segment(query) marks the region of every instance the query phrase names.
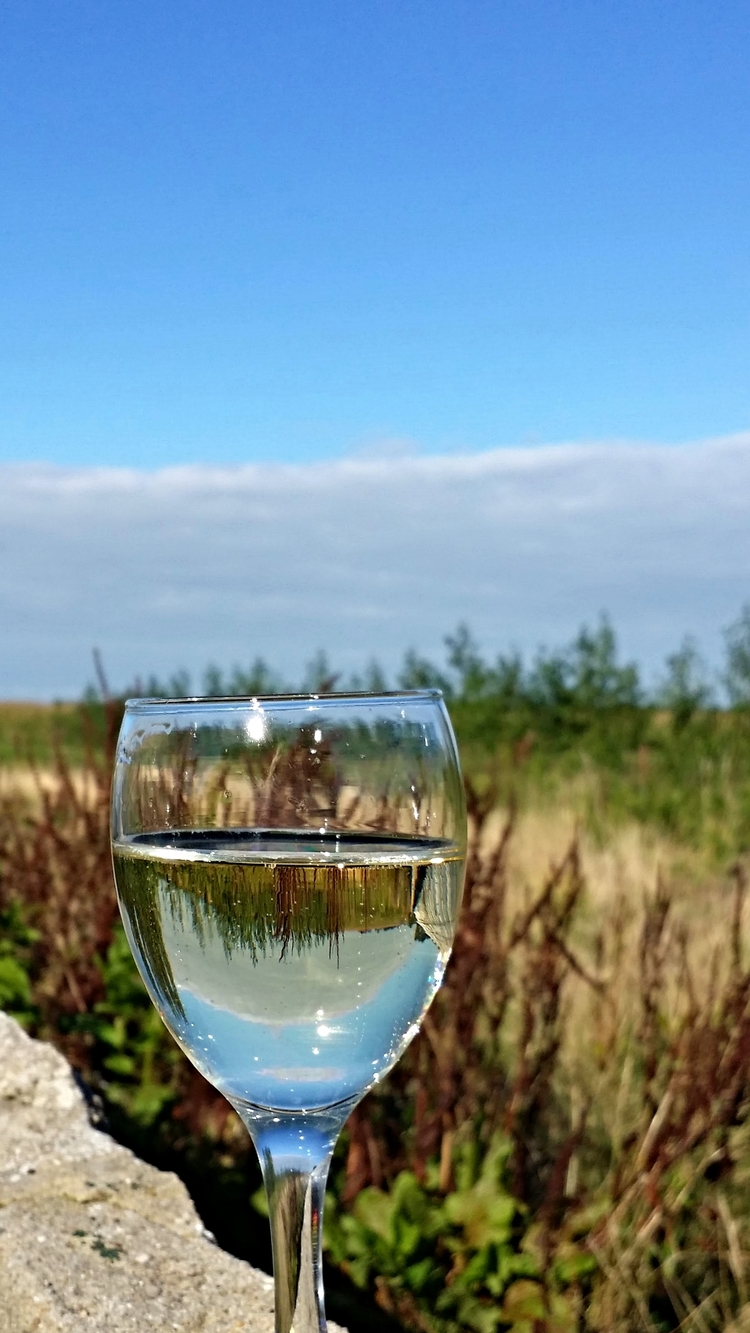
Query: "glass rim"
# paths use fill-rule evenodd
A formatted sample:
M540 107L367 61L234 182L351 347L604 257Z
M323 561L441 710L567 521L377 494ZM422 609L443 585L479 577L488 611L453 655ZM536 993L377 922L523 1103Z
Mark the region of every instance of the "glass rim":
M312 693L293 693L265 695L190 696L163 698L156 696L135 696L125 700L124 708L128 712L170 710L176 711L186 706L223 707L227 709L253 706L287 704L341 704L347 702L358 704L389 703L402 699L411 703L419 701L444 701L443 692L436 687L408 690L382 691L355 691Z

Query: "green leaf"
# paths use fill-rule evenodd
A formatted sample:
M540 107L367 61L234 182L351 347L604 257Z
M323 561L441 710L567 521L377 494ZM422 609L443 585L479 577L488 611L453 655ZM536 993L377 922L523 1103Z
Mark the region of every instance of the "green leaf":
M503 1303L503 1316L513 1329L527 1322L531 1325L536 1321L545 1321L547 1312L544 1289L538 1282L520 1278L507 1289Z
M416 1251L422 1237L422 1232L418 1224L398 1215L394 1219L395 1247L399 1258L403 1260L408 1259Z
M409 1288L416 1293L422 1292L429 1286L434 1285L436 1278L439 1282L442 1275L439 1267L431 1257L427 1257L416 1263L409 1265L404 1271L404 1279Z
M354 1211L356 1218L384 1241L390 1241L392 1236L392 1221L395 1210L394 1197L372 1186L361 1191L356 1201Z
M105 1067L108 1071L128 1077L134 1074L136 1067L136 1062L132 1057L122 1053L116 1053L106 1059L104 1062Z
M484 1176L469 1190L461 1194L455 1193L448 1196L445 1201L445 1212L450 1222L463 1228L467 1245L477 1249L492 1243L501 1244L507 1241L514 1221L519 1209L519 1204L511 1195L502 1193Z
M594 1272L598 1269L598 1264L593 1254L580 1250L563 1257L558 1257L553 1265L553 1275L563 1286L574 1283Z
M0 957L0 1007L6 1009L17 1007L27 1008L32 1002L31 984L27 973L19 962L12 956Z

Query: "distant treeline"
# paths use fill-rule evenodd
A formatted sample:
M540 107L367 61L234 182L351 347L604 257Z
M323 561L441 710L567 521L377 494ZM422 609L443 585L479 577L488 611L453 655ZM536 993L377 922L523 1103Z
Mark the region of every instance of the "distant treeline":
M750 849L750 602L725 633L725 655L721 671L712 675L691 638L668 656L658 688L647 689L636 661L621 661L615 631L606 616L593 628L583 627L569 645L558 651L542 650L528 663L517 652L486 661L466 625L447 637L444 663L438 664L410 650L398 672L390 679L375 661L360 675L339 674L322 651L309 665L302 681L286 681L260 658L245 670L238 667L228 673L209 666L197 690L185 671L163 682L153 677L133 685L131 693L168 697L190 695L266 695L285 692L439 687L444 693L458 738L465 773L483 787L490 783L499 801L547 801L572 803L589 826L603 827L611 818L637 819L693 845L702 845L720 858Z
M227 673L214 664L207 667L199 684L183 669L164 680L152 676L134 681L129 694L162 697L272 695L281 693L403 689L438 687L450 704L496 701L512 711L558 712L573 709L665 708L686 715L703 708L750 706L750 602L725 632L725 659L723 671L711 674L693 639L688 635L678 649L667 657L662 678L656 689L647 689L636 661L620 662L615 631L606 615L594 629L583 626L569 645L559 650L540 649L529 664L517 651L486 661L465 623L445 638L446 655L441 665L409 649L400 668L391 679L375 659L361 672L348 675L337 670L321 649L306 668L302 680L288 681L260 656L247 668L236 666Z
M722 856L750 849L750 602L725 633L725 655L721 670L712 675L690 638L669 656L657 689L647 689L637 663L620 660L615 632L606 617L595 628L582 628L569 645L558 651L540 650L530 662L514 653L486 661L465 625L447 637L443 663L435 663L411 650L391 678L375 662L359 675L340 674L321 651L299 681L286 680L263 660L225 672L211 665L197 682L181 671L168 679L144 678L123 691L110 689L100 666L97 686L90 686L81 705L0 705L0 764L50 764L60 753L78 767L90 752L110 758L124 695L168 697L195 695L270 695L286 692L438 687L444 692L459 742L464 772L481 787L491 786L500 801L572 803L587 823L603 827L611 817L637 819Z

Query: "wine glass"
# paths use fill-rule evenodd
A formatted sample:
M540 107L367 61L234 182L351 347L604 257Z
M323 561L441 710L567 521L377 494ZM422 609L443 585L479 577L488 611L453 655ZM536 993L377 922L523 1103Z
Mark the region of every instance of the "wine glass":
M326 1177L336 1138L354 1105L396 1062L415 1033L441 981L452 944L463 883L466 840L466 814L454 735L439 691L230 699L138 699L127 702L117 750L112 807L113 858L119 903L130 946L151 998L174 1038L197 1068L234 1106L251 1134L261 1163L269 1203L275 1284L276 1333L325 1333L321 1265L321 1224Z

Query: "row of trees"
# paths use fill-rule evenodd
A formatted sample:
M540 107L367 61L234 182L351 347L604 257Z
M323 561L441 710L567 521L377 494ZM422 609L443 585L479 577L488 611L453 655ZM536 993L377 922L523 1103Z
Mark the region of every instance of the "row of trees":
M687 719L694 711L728 703L732 707L750 706L750 602L724 633L725 655L723 670L712 675L691 636L667 658L663 675L656 689L647 689L636 661L620 662L615 631L606 615L594 629L583 626L569 645L561 650L540 650L529 665L518 652L498 656L494 661L485 660L466 624L445 638L446 658L441 666L410 649L393 681L374 660L363 673L346 676L336 670L322 650L308 665L301 682L291 685L259 656L247 669L238 666L226 673L213 664L206 669L198 692L207 695L258 695L288 692L294 688L306 691L440 687L449 703L470 703L493 700L512 711L529 710L545 712L571 709L664 707ZM174 697L190 694L193 686L188 672L180 671L165 682L154 677L134 683L130 693Z

